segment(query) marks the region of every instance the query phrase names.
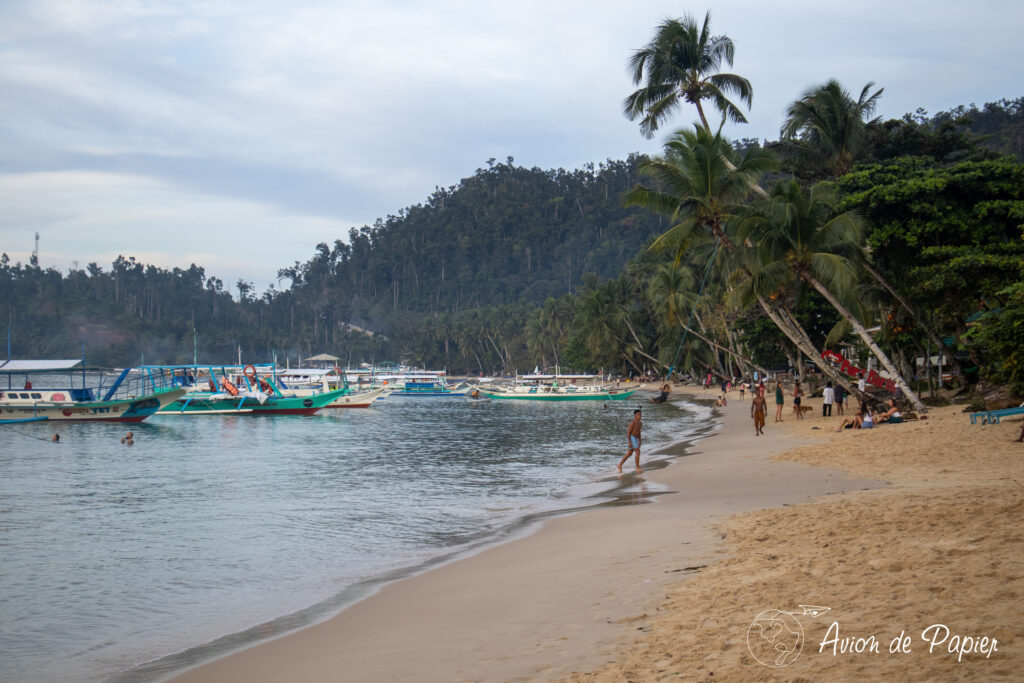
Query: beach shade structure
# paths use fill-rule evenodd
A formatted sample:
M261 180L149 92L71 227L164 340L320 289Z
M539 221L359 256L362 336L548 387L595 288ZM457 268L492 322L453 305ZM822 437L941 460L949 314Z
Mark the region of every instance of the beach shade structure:
M304 359L307 362L315 363L319 367L327 366L332 367L338 363L339 358L329 354L323 353Z

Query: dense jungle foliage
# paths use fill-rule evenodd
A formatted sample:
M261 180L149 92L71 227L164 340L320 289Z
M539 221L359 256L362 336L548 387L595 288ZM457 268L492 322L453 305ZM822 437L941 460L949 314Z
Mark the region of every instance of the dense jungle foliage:
M280 286L259 294L244 280L230 287L198 265L164 270L122 255L108 269L96 264L66 272L0 257L0 315L10 328L14 357L76 357L83 346L91 364L191 362L195 340L201 361L284 361L329 351L347 363L392 360L469 373L513 373L538 366L658 374L671 370L732 377L766 369L801 367L823 349L847 346L864 361L871 357L909 380L919 375L912 359L946 348L961 372L1024 388L1021 290L1024 273L1024 98L888 120L869 119L882 90L869 83L857 99L831 80L794 101L777 142L727 141L714 132L698 99L699 124L667 136L664 155L613 160L573 171L530 168L493 160L454 187L439 188L423 202L315 248L311 259L279 270ZM656 60L669 59L654 42L634 58L639 89L624 104L648 135L666 123ZM730 93L749 103L749 83L729 74L717 95L702 95L723 115L744 120ZM660 31L687 29L670 21Z

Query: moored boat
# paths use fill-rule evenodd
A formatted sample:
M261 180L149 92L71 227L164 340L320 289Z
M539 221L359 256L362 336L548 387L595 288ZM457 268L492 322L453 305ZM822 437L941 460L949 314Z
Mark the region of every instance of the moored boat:
M153 366L146 369L164 376L172 377L173 382L188 387L188 391L160 411L160 415L196 415L231 414L276 415L281 414L312 415L350 391L347 387L335 390L304 393L283 392L275 381L272 370L268 373L260 373L272 366L241 366L182 365L176 366Z
M353 393L348 393L339 397L326 407L330 409L339 408L368 408L377 400L383 396L386 392L385 387L368 391Z
M497 400L562 401L625 400L634 394L638 389L623 390L607 385L596 383L600 376L590 375L550 375L534 374L518 377L513 385L507 386L482 386L473 388L483 396Z
M0 388L0 417L6 421L36 421L43 418L52 421L97 421L140 422L164 407L172 403L185 393L185 389L128 368L122 370L110 386L104 388L102 376L96 386L87 386L85 369L81 369L81 387L74 387L76 370L83 361L77 360L16 360L0 361L0 377L6 376L6 388ZM68 385L58 388L33 386L32 376L52 384L52 376L64 372L69 373ZM24 387L16 390L13 379L24 375Z

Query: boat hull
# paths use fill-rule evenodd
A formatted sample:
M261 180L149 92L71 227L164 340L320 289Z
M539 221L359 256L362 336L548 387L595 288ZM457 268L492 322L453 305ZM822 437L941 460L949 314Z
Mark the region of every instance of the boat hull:
M304 397L268 397L262 405L256 399L220 398L211 398L202 394L183 397L160 411L160 415L215 415L236 414L259 415L312 415L348 392L347 388L335 391L322 393Z
M33 404L0 404L0 417L6 420L45 418L49 421L92 421L115 422L141 422L167 405L172 403L185 393L185 389L173 388L132 399L80 402L37 402Z
M545 401L549 402L567 402L609 400L627 400L636 390L615 393L607 392L548 393L540 392L533 393L519 392L497 392L480 389L482 395L495 400Z
M387 391L383 388L370 391L358 393L348 393L336 399L325 407L330 409L353 408L368 408Z

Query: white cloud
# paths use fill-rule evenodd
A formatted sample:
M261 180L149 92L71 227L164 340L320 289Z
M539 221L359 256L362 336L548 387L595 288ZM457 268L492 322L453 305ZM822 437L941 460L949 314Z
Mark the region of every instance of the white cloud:
M620 113L621 101L632 89L625 62L664 18L680 16L687 8L669 0L488 3L445 0L429 3L376 0L305 2L196 0L43 0L0 6L0 136L0 170L43 184L75 178L74 202L53 201L53 193L27 187L23 201L6 196L0 214L18 217L18 229L29 233L69 224L108 254L121 248L112 238L148 221L167 226L172 216L208 227L233 222L237 209L262 241L271 242L284 232L307 241L286 255L267 250L265 260L247 259L268 281L279 267L309 256L319 234L366 223L424 199L436 185L450 186L492 157L543 167L567 167L659 149L658 140L646 141ZM1000 2L846 3L799 0L773 5L751 0L730 0L712 5L712 29L736 41L735 71L752 80L755 96L749 125L726 127L733 137L776 137L786 106L807 88L836 76L854 93L871 79L887 89L878 113L894 117L921 106L931 111L1022 94L1005 90L1022 82L1024 15ZM81 190L87 178L73 173L100 173L102 189L91 196ZM673 125L685 126L696 116L683 110ZM228 239L223 263L237 263ZM296 215L308 233L289 230ZM11 242L10 227L0 227L0 241ZM204 246L193 253L221 254ZM706 8L692 6L699 21Z
M75 261L82 267L93 260L106 269L118 255L135 256L138 260L165 268L186 267L193 262L206 268L207 273L232 285L239 277L256 282L261 289L276 278L276 269L309 257L316 242L332 242L345 236L351 223L283 211L269 204L182 191L176 186L140 176L86 172L57 172L0 175L0 205L6 208L0 219L1 248L14 260L28 261L34 230L41 232L40 265L65 270Z

